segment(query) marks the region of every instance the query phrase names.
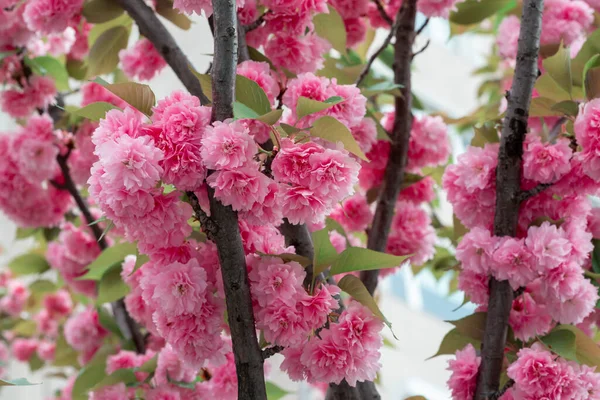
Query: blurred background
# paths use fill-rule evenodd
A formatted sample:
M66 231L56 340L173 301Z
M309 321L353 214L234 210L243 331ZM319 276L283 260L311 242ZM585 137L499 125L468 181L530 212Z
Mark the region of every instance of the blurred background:
M380 284L379 299L383 313L391 321L397 341L386 327L384 333L392 345L384 347L381 361L383 366L379 381L383 399L404 399L409 396L422 395L429 400L447 400L450 396L445 384L449 374L446 370L448 356L427 359L435 354L442 339L452 325L444 321L458 319L473 312L472 304L461 306L464 297L459 293L448 295L453 271L436 277L427 269L415 274L406 266L386 279ZM471 72L484 65L492 45L492 37L468 33L451 38L449 22L433 17L417 41L414 49L420 49L429 40L429 47L416 57L413 64L413 91L418 96L427 112L442 112L457 119L471 112L479 106L477 90L482 80L481 76L474 76ZM183 31L166 22L166 25L198 71L206 71L212 54L212 37L206 20L196 16L191 30ZM26 377L32 382L41 382L40 385L25 387L7 387L0 391L0 400L28 399L39 400L51 397L64 381L50 378L44 370L31 374L26 364L14 363L9 366L8 378ZM15 242L15 226L0 212L0 267L28 248L28 240ZM280 360L274 356L271 379L280 386L293 392L284 399L314 399L322 397L318 392L306 385L299 386L277 371ZM149 83L159 100L175 89L183 88L173 72L166 67L160 75ZM454 157L463 152L471 137L451 132ZM436 216L446 225L451 225L452 213L448 203L443 202L443 194ZM7 115L0 112L0 133L10 133L15 124ZM371 48L375 50L387 35L387 31L379 31ZM375 62L374 68L383 75L392 73L388 68ZM416 26L421 26L425 19L420 15ZM132 35L134 41L138 35Z

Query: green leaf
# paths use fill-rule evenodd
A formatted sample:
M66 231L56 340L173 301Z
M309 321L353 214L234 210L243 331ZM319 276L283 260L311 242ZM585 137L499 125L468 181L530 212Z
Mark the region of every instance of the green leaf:
M119 61L118 52L127 47L129 35L129 30L122 26L116 26L105 31L99 36L91 48L88 57L88 76L94 76L111 73L117 66Z
M456 321L445 321L450 323L455 326L457 331L461 334L467 337L478 341L482 341L484 336L487 313L483 312L478 312L473 314Z
M37 325L35 321L31 320L22 320L14 326L12 330L16 335L26 337L30 337L34 335L37 331Z
M236 86L235 88L236 100L253 110L259 115L263 115L269 113L271 110L271 105L265 92L256 82L238 74L236 77Z
M344 22L340 15L333 7L329 6L329 13L324 13L313 16L313 22L316 34L330 42L333 48L342 54L346 53L347 34Z
M300 132L303 130L287 124L281 122L280 127L287 135L289 135Z
M314 275L316 276L325 271L327 267L333 263L337 258L339 256L336 250L331 243L328 229L320 229L322 230L316 231L311 234L314 248L314 254L313 267Z
M89 0L84 3L82 14L85 16L87 21L94 24L104 23L112 20L120 16L124 13L124 9L114 0Z
M69 75L70 76L78 80L84 80L87 75L88 68L86 63L82 61L73 59L68 59L66 62L66 68Z
M457 350L462 350L466 345L471 344L477 349L480 349L481 341L468 337L461 333L458 329L454 328L447 333L443 339L437 352L432 356L429 359L442 355L454 355Z
M0 379L0 386L25 386L38 385L42 383L33 383L29 382L26 378L15 378L17 379L8 380L4 379Z
M258 117L258 115L255 111L244 104L237 101L236 100L233 104L233 109L234 117L237 119L254 119L254 118Z
M158 355L156 355L147 361L141 366L138 368L136 368L136 371L151 373L155 371L157 367L157 361Z
M254 119L258 120L266 124L270 125L274 125L278 122L282 115L283 111L284 110L278 109L269 112L265 114L255 118Z
M55 292L58 289L56 284L54 282L47 280L36 280L29 285L29 291L34 294L38 294L49 293Z
M137 248L135 244L126 242L114 245L104 250L88 267L88 272L79 279L96 280L100 280L104 274L106 272L115 264L121 264L127 255L135 255L137 252Z
M363 160L368 161L368 160L351 133L347 127L336 119L330 116L323 116L314 122L313 126L310 130L311 135L327 140L333 143L341 142L346 150L362 159Z
M531 103L529 113L529 117L540 117L557 116L561 116L562 113L559 111L553 110L553 107L557 102L548 98L542 97L538 97L531 100Z
M98 382L102 382L106 377L105 368L107 363L105 362L91 363L83 367L79 372L72 389L72 400L87 399L88 393Z
M566 100L571 100L571 95L567 92L548 74L544 74L537 79L534 88L538 93L540 97L547 98L556 102L560 102Z
M37 356L39 355L34 353L29 359L28 361L29 367L32 372L34 372L40 369L45 366L45 361L41 360L39 356Z
M190 64L189 68L194 74L198 79L199 81L204 94L209 100L212 104L212 79L210 75L206 74L201 74L194 69Z
M579 111L579 106L577 102L569 100L565 100L558 103L553 106L552 105L552 110L558 111L566 115L567 116L577 116Z
M596 29L593 33L587 36L587 39L580 50L572 61L572 69L573 83L578 86L583 86L584 78L583 72L586 64L591 58L600 53L600 29Z
M496 143L500 141L497 128L493 122L489 123L486 123L480 126L474 126L474 136L471 142L471 146L480 147L484 147L488 143Z
M73 349L66 341L63 335L60 334L56 342L55 356L52 364L57 367L72 366L78 368L80 367L78 361L78 352Z
M149 261L149 256L148 256L144 254L140 254L138 250L138 252L136 256L136 262L133 272L132 270L132 275L136 271L143 265Z
M406 400L428 400L423 396L412 396L405 399Z
M546 72L563 90L571 96L572 92L571 60L570 55L570 51L561 44L556 54L543 60L543 65Z
M102 277L98 286L98 296L96 300L97 304L109 303L120 299L126 296L130 291L130 287L125 283L121 277L122 266L119 264L114 264Z
M42 255L35 253L29 253L17 257L10 261L8 265L9 268L15 276L19 276L31 274L39 274L44 272L51 268L46 259Z
M379 308L377 304L360 279L353 275L345 275L338 283L338 287L352 297L352 298L371 310L374 315L379 318L391 329L391 325Z
M96 79L94 81L103 85L107 89L133 107L140 111L144 114L149 116L152 115L152 107L155 105L156 101L155 95L148 85L132 82L128 82L112 84L107 83L101 79Z
M481 22L483 20L493 15L504 8L511 3L511 0L467 0L456 5L456 10L451 13L449 19L453 23L461 25L469 25Z
M88 44L91 49L97 40L103 33L112 28L120 26L124 27L129 30L133 24L133 20L129 16L127 13L125 13L119 17L101 24L95 24L90 31L88 38Z
M587 99L590 100L598 96L600 92L600 67L600 54L596 54L596 55L589 59L586 63L583 70L583 82L584 94Z
M107 112L113 109L119 109L119 108L107 102L95 102L81 108L73 113L74 115L86 118L92 121L98 121L103 118L104 118Z
M19 227L16 231L16 239L19 240L25 239L34 235L39 231L39 228L23 228Z
M299 96L296 108L296 113L299 119L304 117L327 109L334 105L344 101L344 99L336 95L337 98L330 98L331 101L327 101L323 102L315 100L303 96Z
M555 327L552 332L561 331L570 331L575 335L576 357L579 362L591 366L595 366L600 368L600 346L577 327L570 325L560 325Z
M103 307L97 307L97 310L100 324L106 329L118 336L119 338L124 339L123 335L114 317L108 313L108 311Z
M397 256L358 247L349 247L344 250L335 261L331 267L330 274L335 275L342 273L357 271L376 270L397 267L401 265L409 256Z
M125 385L137 382L137 379L133 370L131 369L118 369L111 374L105 377L94 385L91 389L96 390L104 387L109 386L123 382Z
M276 70L275 66L274 65L269 58L268 58L262 53L255 48L248 46L248 50L250 57L251 60L259 62L267 62L272 70Z
M42 56L32 59L27 59L32 63L36 65L39 71L44 75L48 75L52 77L58 90L64 91L69 90L69 75L65 67L61 62L54 58L49 56Z
M572 332L568 330L554 330L547 335L539 338L541 342L553 352L558 355L568 360L578 362L576 346L576 335Z
M156 4L156 13L160 15L178 27L184 30L189 30L192 24L191 20L184 14L180 13L177 10L173 9L173 2L169 0L158 0Z
M278 400L290 393L275 384L271 382L265 382L267 395L267 399L270 400Z
M462 223L454 213L453 217L454 237L455 241L457 241L467 233L470 231L462 224Z
M275 257L279 258L285 262L293 261L298 263L304 267L306 267L313 262L306 257L292 253L269 254L258 252L256 253L264 257Z
M383 93L387 93L396 96L402 96L402 95L399 89L403 87L402 85L394 83L390 81L383 81L366 88L361 89L361 93L366 97L370 97L379 94Z

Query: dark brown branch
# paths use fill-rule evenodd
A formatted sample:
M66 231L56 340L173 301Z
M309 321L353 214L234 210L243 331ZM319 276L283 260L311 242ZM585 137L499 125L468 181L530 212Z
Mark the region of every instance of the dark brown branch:
M238 22L238 61L237 59L238 64L244 62L250 60L249 50L246 41L246 31L244 27Z
M314 258L314 249L311 235L305 224L298 225L292 224L285 218L284 221L279 227L280 232L284 235L286 246L294 246L297 254L305 257L312 261ZM305 268L306 274L303 284L304 287L308 289L312 283L313 277L313 266L312 263Z
M421 34L428 25L430 20L430 18L427 18L420 28L417 30L416 34L417 36Z
M373 1L376 5L377 8L382 18L391 26L393 25L393 22L389 15L387 13L380 0L373 0Z
M549 134L548 135L548 141L550 142L554 142L557 138L561 131L561 128L564 123L568 121L568 118L564 117L560 117L555 123L550 130Z
M209 188L208 193L212 220L218 228L214 234L219 256L226 298L227 314L231 335L238 382L238 400L266 400L266 391L263 366L264 360L257 338L249 283L243 247L236 214L230 206L225 206L214 197L214 190ZM233 116L233 104L235 96L235 82L237 62L238 28L235 0L213 0L214 40L214 53L212 81L212 121L222 121Z
M66 154L57 156L57 161L63 176L65 189L71 194L84 218L84 222L87 223L98 243L101 250L105 250L108 246L105 238L99 224L91 224L95 221L87 204L80 194L71 176L69 167L67 162L70 152ZM134 320L131 318L126 309L123 298L112 303L112 308L115 319L124 337L132 340L138 353L145 354L145 339Z
M253 22L247 25L243 26L245 34L246 33L247 33L258 28L259 27L264 23L266 15L270 12L268 11L267 11L262 14Z
M366 77L371 69L372 65L377 58L387 47L396 34L398 26L401 21L400 14L400 10L399 10L395 20L390 29L390 31L384 42L373 54L369 59L367 63L361 72L355 83L358 87Z
M413 53L411 58L413 58L422 53L428 48L430 44L430 40L428 39L423 47L417 51Z
M272 346L274 347L269 347L263 350L262 351L262 355L264 360L265 360L273 356L274 355L279 353L284 350L284 347L280 346Z
M542 184L539 184L533 188L525 191L520 191L518 195L518 202L520 203L540 193L549 188L554 184L552 183L546 183Z
M208 105L210 102L202 90L201 84L190 68L191 64L169 32L158 18L152 9L142 0L117 0L119 4L123 7L138 26L140 33L149 40L150 40L176 74L188 91L193 95L199 98L202 105Z
M539 45L543 7L543 0L525 0L523 4L522 22L519 37L515 74L511 89L501 137L496 176L496 206L494 222L494 236L515 236L517 228L520 202L523 144L527 128L529 109L534 85L538 75L538 63ZM500 379L504 358L504 351L508 328L508 320L513 300L513 292L508 281L500 281L490 278L490 295L485 329L482 346L481 362L478 374L475 399L494 399L498 392Z
M496 400L500 398L503 395L512 387L515 385L515 381L512 379L510 379L504 386L492 399L492 400Z
M416 7L417 0L405 0L402 5L397 18L401 21L398 26L396 34L394 66L395 83L401 85L402 96L395 97L395 112L394 123L391 137L392 143L383 181L379 193L376 210L367 244L369 249L381 252L385 251L397 198L404 178L404 171L407 160L408 146L413 119L411 111L412 98L411 93L411 69L412 47L416 34L415 29ZM361 272L361 279L370 293L373 294L378 282L378 270Z
M218 228L215 224L213 220L206 214L200 205L199 201L195 193L191 191L187 191L186 194L188 196L189 202L193 209L196 217L200 223L202 229L207 236L211 241L215 241L215 236L217 232Z

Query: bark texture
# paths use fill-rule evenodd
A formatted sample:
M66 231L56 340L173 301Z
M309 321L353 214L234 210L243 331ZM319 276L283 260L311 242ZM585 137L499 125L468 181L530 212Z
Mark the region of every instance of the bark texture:
M534 85L538 75L538 58L543 6L543 0L524 0L523 10L514 80L508 96L508 105L501 137L496 176L496 206L494 222L494 236L515 236L517 226L520 203L523 197L520 184L522 164L523 144L526 135L529 109ZM513 299L513 292L508 282L490 278L490 297L481 355L482 359L479 369L475 399L495 399L499 390L499 384L504 358L504 351L508 327L508 321Z

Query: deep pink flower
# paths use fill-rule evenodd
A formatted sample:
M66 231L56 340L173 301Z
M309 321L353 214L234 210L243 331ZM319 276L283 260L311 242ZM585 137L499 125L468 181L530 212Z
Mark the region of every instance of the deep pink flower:
M303 267L296 262L291 262L285 263L279 258L266 256L259 259L258 262L253 262L249 276L253 296L257 301L260 306L266 306L269 301L275 298L289 306L295 306L298 294L303 293L302 283L306 274Z
M472 400L474 395L476 386L477 373L482 359L477 355L473 346L469 343L464 349L456 351L456 359L448 361L448 370L452 371L451 375L447 383L452 392L452 398L455 400Z
M230 169L240 168L251 163L258 150L256 143L250 135L248 130L241 123L237 122L226 123L220 122L216 122L211 126L207 127L202 139L202 149L201 151L202 161L207 168L215 170Z
M246 211L251 209L255 203L263 202L268 193L269 179L254 167L250 166L235 170L224 170L218 171L212 174L207 178L207 182L215 191L215 197L221 201L224 205L231 205L235 211Z
M136 42L132 47L125 49L119 51L119 58L124 72L126 76L132 79L146 80L150 80L164 68L167 64L150 40L143 38Z
M568 260L569 255L572 249L572 246L562 228L558 228L548 222L544 222L541 226L531 226L528 231L525 243L527 247L536 259L538 271L543 274L548 270L555 268L562 263Z
M36 351L38 347L38 342L36 339L32 339L18 338L13 341L12 346L12 353L15 358L20 361L25 362L29 360L33 355Z
M524 178L533 180L540 183L551 183L556 181L564 175L571 169L570 160L572 153L568 139L560 139L554 144L542 144L540 136L531 135L527 135L526 140L523 158L523 174Z

